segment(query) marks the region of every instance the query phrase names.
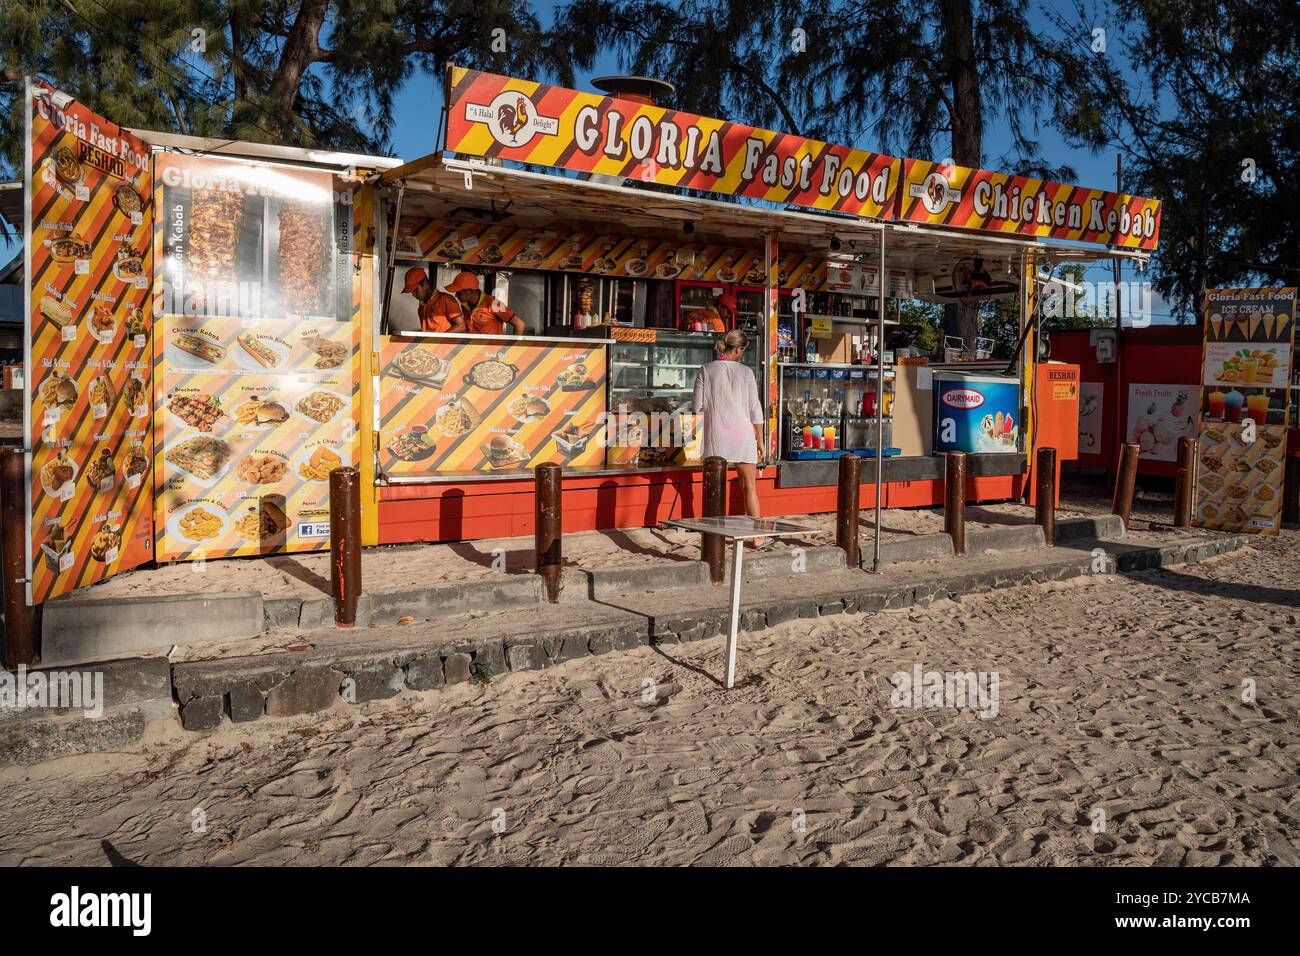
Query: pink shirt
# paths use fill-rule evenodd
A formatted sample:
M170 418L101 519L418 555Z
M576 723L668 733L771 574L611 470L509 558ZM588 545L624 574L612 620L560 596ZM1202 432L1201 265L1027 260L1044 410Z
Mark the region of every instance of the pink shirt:
M752 369L738 361L716 360L701 367L694 383L693 406L695 411L703 416L703 432L701 442L701 457L721 456L731 463L758 463L758 450L753 426L765 422L765 415L759 397L756 379Z

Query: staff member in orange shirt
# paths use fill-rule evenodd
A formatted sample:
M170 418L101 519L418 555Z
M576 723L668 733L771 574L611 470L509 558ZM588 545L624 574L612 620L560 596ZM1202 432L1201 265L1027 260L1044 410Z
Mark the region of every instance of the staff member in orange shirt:
M447 291L453 294L459 301L466 318L467 329L471 334L502 335L507 324L512 327L514 335L522 335L526 332L523 319L494 297L480 290L478 277L470 271L461 271L447 287Z
M724 292L715 298L710 306L694 310L683 316L681 331L706 331L724 334L734 323L737 303L734 293Z
M419 315L422 332L465 332L466 328L460 304L454 294L435 290L425 269L412 266L405 274L403 293L412 295L420 302Z

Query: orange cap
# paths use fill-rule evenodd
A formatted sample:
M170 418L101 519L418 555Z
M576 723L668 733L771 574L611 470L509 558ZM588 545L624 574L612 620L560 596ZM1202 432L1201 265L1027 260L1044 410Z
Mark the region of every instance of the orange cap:
M428 279L428 275L424 268L417 267L413 267L406 270L403 293L413 293L421 282Z
M717 305L725 306L733 312L737 310L737 302L734 292L726 291L715 298L714 303Z
M479 286L478 278L474 273L467 271L460 271L446 288L447 292L454 294L460 291L479 291Z

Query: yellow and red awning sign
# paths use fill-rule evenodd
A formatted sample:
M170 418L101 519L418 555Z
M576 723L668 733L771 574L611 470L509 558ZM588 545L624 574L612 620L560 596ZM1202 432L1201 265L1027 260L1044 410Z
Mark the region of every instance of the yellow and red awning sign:
M446 148L457 153L532 163L839 212L880 218L891 205L900 163L893 157L664 108L452 66L448 70L448 116Z
M1161 209L1157 200L990 171L905 159L606 96L451 66L447 75L448 121L445 148L460 154L517 161L771 201L884 220L894 219L1034 238L1066 239L1150 251L1157 247Z
M1161 205L1157 200L1063 184L1029 177L905 159L897 217L906 221L1025 236L1073 240L1153 251L1158 241Z

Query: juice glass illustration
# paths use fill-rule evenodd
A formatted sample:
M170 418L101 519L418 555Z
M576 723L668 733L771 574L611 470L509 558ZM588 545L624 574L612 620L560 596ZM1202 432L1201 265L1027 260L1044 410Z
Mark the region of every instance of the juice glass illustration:
M1247 415L1258 425L1263 425L1267 423L1268 409L1269 400L1267 394L1252 394L1247 397L1246 401Z
M1240 422L1242 416L1242 412L1244 397L1241 393L1235 390L1230 390L1224 397L1224 415L1225 421L1232 422Z
M1207 399L1208 407L1208 417L1222 420L1224 416L1225 404L1225 396L1223 392L1216 390L1210 392Z
M1243 359L1240 366L1242 379L1243 384L1255 384L1259 368L1259 363L1258 359L1250 358L1252 359Z

